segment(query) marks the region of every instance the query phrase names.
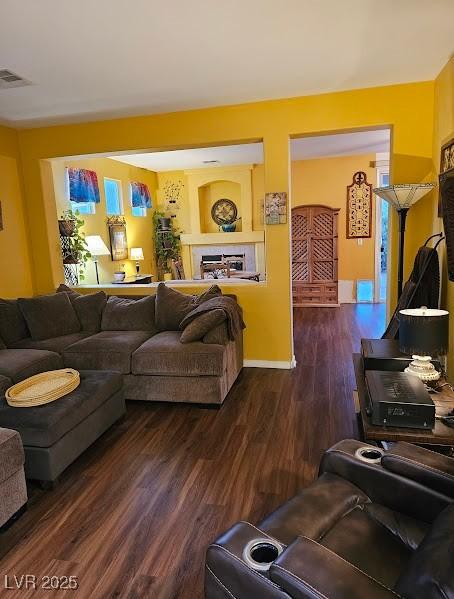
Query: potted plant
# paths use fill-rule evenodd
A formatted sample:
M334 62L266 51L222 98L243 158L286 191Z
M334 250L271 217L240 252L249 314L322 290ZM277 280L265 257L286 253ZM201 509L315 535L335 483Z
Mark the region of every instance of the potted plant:
M85 278L85 263L91 258L91 254L88 250L85 239L85 235L81 230L85 222L80 217L80 212L69 209L64 212L59 220L59 229L62 236L67 238L66 253L63 260L64 264L79 264L79 278L82 282Z
M163 229L161 226L162 219L166 218L165 212L156 211L153 216L155 239L155 248L156 260L159 273L163 276L164 280L168 280L172 278L170 264L172 259L177 260L180 256L181 245L179 232L175 231L171 226L169 229Z
M118 270L114 272L114 277L115 281L119 282L123 282L126 276L125 267L125 263L121 264L121 270Z

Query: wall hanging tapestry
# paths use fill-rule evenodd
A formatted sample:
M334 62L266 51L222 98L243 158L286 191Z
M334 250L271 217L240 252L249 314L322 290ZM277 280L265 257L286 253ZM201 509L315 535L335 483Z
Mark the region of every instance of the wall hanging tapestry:
M76 203L100 203L99 187L96 172L85 169L69 168L68 167L69 190L70 201Z
M265 223L270 225L279 224L285 224L287 221L287 192L274 192L265 194Z
M372 196L372 184L368 184L366 173L359 171L353 175L353 180L351 185L347 186L347 217L346 236L348 239L355 238L371 238Z
M170 214L171 218L177 218L177 211L180 210L183 194L184 185L182 180L168 180L164 183L163 190L163 197L165 204L165 211Z
M130 182L131 194L131 199L132 207L137 208L152 208L152 204L150 192L147 185L139 182Z
M109 229L109 234L111 249L112 261L128 260L128 248L126 230L126 222L123 216L114 216L108 218L107 222Z
M440 189L438 207L438 215L439 217L443 216L443 211L442 196L441 192L442 184L448 176L450 177L454 176L454 138L447 143L443 145L441 151L440 174L439 181L440 179Z

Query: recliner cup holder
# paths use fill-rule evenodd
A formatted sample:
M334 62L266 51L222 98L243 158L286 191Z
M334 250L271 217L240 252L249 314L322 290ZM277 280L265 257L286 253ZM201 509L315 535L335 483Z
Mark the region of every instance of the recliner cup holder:
M371 447L365 446L367 447L361 447L356 450L355 455L356 458L364 462L372 464L380 464L382 458L384 454L384 450L380 448Z
M256 538L247 543L243 551L243 558L249 567L255 570L264 572L268 571L271 565L283 551L284 547L275 540L266 538Z

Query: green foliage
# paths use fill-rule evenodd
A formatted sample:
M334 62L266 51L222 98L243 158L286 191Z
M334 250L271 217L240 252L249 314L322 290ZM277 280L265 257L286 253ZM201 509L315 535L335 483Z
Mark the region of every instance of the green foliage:
M173 228L168 231L162 231L159 227L159 219L167 217L164 212L156 211L153 215L153 224L155 240L155 252L158 269L163 273L167 273L171 272L170 264L170 260L174 259L176 260L180 257L181 245L179 232L175 231Z
M87 261L92 257L88 249L85 239L85 234L80 230L84 225L84 221L80 218L80 214L78 210L74 211L69 209L62 213L61 220L73 221L75 224L74 234L69 238L69 246L70 254L79 262L79 278L82 282L85 278L85 266Z

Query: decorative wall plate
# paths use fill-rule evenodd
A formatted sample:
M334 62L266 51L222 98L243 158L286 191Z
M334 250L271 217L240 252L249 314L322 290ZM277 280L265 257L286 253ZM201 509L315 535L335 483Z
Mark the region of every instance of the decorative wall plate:
M232 200L226 199L218 199L213 205L211 211L211 216L213 220L217 225L230 224L236 221L238 212L236 204Z
M347 219L346 236L348 239L353 238L371 238L372 198L372 184L368 184L366 173L362 171L359 171L354 174L352 184L347 187Z

